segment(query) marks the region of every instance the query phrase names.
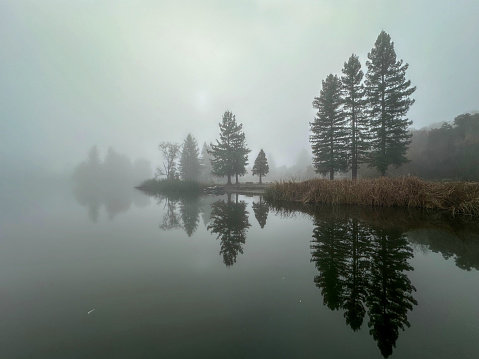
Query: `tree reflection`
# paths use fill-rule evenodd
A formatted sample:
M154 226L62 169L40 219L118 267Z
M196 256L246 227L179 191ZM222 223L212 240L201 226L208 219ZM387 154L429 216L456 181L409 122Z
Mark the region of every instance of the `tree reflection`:
M262 202L262 196L260 196L259 203L255 202L253 202L252 207L256 218L258 222L262 229L266 224L266 223L269 211L269 205L266 203Z
M198 198L190 197L186 197L181 201L180 206L181 219L183 224L183 227L188 236L191 237L198 227L199 219L199 205Z
M357 218L351 218L348 222L348 230L346 231L349 238L348 245L348 252L349 258L348 267L346 272L345 285L345 300L343 306L345 310L344 316L348 325L355 331L359 330L362 325L365 313L364 303L366 302L367 294L368 271L370 267L369 257L370 253L370 238L365 227L360 224Z
M384 357L391 355L397 339L399 335L398 331L410 326L407 316L407 312L413 309L413 305L417 305L417 301L413 297L411 293L415 290L405 272L413 270L407 261L413 256L413 252L407 241L407 237L398 230L372 229L372 236L373 240L372 245L369 291L367 303L368 309L370 333L377 342L381 352Z
M333 213L328 216L316 215L314 223L313 239L311 243L312 259L320 273L314 278L315 285L321 289L324 304L332 310L343 309L346 323L355 331L361 328L367 311L369 318L368 327L384 358L391 355L399 334L399 330L410 326L406 315L417 303L411 294L415 290L406 273L414 269L407 262L412 256L412 250L404 233L399 230L389 230L369 225L355 217L343 216Z
M94 222L98 221L101 206L104 206L110 220L114 219L117 214L127 211L133 203L139 207L143 207L149 204L149 198L131 187L139 184L142 178L146 178L150 173L149 163L145 160L139 159L132 163L127 156L117 153L114 149L110 148L102 162L97 149L94 145L89 151L87 160L76 166L74 173L72 177L73 183L73 193L75 198L79 204L88 208L88 214L90 219Z
M343 306L344 288L347 262L347 249L345 241L346 226L337 219L333 218L328 221L316 221L313 233L313 240L311 245L312 253L312 257L311 261L315 262L316 267L319 271L319 275L315 276L314 281L319 289L320 287L323 297L323 303L328 306L331 310L336 310Z
M177 194L169 194L153 193L155 194L150 194L157 199L157 205L163 205L165 211L161 222L160 223L160 229L165 230L182 229L187 233L188 237L191 237L198 227L200 211L200 204L198 196L180 196Z
M229 197L227 201L221 200L212 204L211 221L207 228L212 233L216 234L221 243L220 253L223 257L224 264L229 267L236 263L236 258L239 253L243 254L243 244L245 243L247 228L251 226L248 220L248 213L246 210L246 203L243 201L232 202Z

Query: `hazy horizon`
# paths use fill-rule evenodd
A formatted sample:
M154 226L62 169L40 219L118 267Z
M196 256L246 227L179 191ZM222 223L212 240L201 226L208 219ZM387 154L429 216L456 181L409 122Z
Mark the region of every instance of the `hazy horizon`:
M409 64L407 77L417 89L413 96L416 101L408 114L415 129L454 119L456 115L479 110L478 34L475 17L479 10L479 4L466 1L412 2L391 3L377 0L336 2L330 1L248 1L237 3L218 1L139 1L135 2L101 1L54 1L0 0L0 109L0 149L2 164L8 168L39 168L60 173L71 172L95 144L103 155L110 147L132 159L146 158L155 169L162 161L157 146L162 140L181 143L190 132L200 144L214 142L219 133L218 125L224 112L229 109L242 124L251 153L250 165L261 148L274 159L277 166L292 165L303 149L309 150L309 123L314 119L313 98L319 95L322 80L330 73L340 74L343 65L352 53L358 54L364 73L367 56L381 30L390 33L398 58Z

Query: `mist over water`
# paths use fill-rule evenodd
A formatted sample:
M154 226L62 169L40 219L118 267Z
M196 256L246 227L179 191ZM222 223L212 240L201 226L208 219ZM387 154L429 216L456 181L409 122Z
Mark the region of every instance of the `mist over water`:
M140 356L147 352L159 355L183 357L196 356L261 357L267 354L277 357L312 356L321 347L325 356L378 358L385 357L435 358L443 354L475 357L479 352L474 336L479 261L477 225L464 218L413 211L321 207L281 208L267 205L262 198L230 195L189 197L149 194L119 183L107 194L78 182L47 186L46 182L36 181L43 186L30 187L28 192L17 192L17 207L9 208L14 202L1 202L0 270L2 325L1 334L5 341L0 350L1 357L26 357L30 355L73 357L77 355L100 358L107 352L119 357ZM432 316L440 329L428 328ZM387 289L378 283L389 283ZM385 308L390 315L382 317Z

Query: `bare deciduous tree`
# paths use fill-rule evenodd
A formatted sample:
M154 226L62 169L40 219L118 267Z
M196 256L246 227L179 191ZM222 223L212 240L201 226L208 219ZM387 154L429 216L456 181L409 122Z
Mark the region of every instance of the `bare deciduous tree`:
M163 164L163 168L159 167L156 170L155 174L155 178L162 176L166 176L167 179L174 179L176 176L176 169L177 165L176 161L179 155L180 151L180 145L173 143L167 142L163 142L159 144L159 149L162 154L164 160Z

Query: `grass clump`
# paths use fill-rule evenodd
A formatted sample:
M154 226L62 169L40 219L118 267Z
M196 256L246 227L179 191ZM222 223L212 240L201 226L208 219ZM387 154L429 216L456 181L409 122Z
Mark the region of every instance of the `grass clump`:
M161 180L152 179L146 180L136 188L153 192L178 192L192 194L198 194L204 191L202 190L208 185L194 181L186 181L174 179L159 179Z
M289 181L285 182L276 182L267 189L264 196L269 202L291 202L337 204L346 204L389 207L408 207L443 210L450 210L453 214L460 213L479 217L479 183L463 182L437 182L425 181L415 177L392 178L382 177L377 179L341 180L312 179L302 182Z

